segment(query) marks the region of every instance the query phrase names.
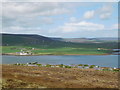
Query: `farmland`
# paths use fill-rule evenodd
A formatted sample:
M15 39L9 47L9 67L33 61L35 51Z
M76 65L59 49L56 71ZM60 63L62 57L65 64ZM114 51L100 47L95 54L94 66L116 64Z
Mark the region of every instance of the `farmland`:
M58 48L36 48L33 50L32 48L34 47L22 46L3 46L2 49L2 54L9 53L14 53L15 55L16 52L20 52L22 48L23 49L30 50L33 54L38 55L43 55L47 54L52 55L63 55L67 54L65 55L70 54L77 54L75 55L80 54L90 54L90 55L94 54L98 55L97 54L101 55L99 54L109 54L112 52L108 49L102 50L98 50L98 48L91 48L93 49L89 48L74 48L68 47L64 48L66 47Z

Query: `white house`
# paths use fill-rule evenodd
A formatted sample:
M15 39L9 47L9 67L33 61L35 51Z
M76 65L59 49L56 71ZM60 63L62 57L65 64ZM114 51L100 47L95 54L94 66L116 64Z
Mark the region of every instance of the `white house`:
M32 48L32 50L35 50L35 48Z
M21 52L16 52L17 55L32 55L32 52L30 51L25 51L21 50Z
M24 52L20 52L20 55L28 55L28 53Z
M33 65L29 64L26 66L36 66L38 65Z

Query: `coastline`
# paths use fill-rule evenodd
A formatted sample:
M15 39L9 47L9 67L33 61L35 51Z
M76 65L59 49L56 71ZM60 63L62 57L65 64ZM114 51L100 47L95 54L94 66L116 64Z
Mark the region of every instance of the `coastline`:
M55 55L53 56L59 56L64 55L62 56L68 55L66 56L75 55L77 56L82 55L120 55L118 54L39 54L27 55L18 55L14 53L3 53L5 54L0 54L1 55L5 55L18 56L43 56L48 55L46 56L50 55L49 56Z
M0 64L0 65L10 65L10 66L33 66L33 67L49 67L49 68L51 67L51 68L54 68L57 67L57 68L77 68L77 69L84 69L85 71L86 69L89 70L90 69L90 70L98 70L98 71L102 71L103 69L106 69L107 71L113 71L113 70L117 70L120 71L120 68L116 68L116 67L106 67L105 65L104 67L101 67L97 65L89 65L89 64L69 64L69 65L65 65L65 64L43 64L44 65L41 64L36 62L28 63L27 64L23 64L23 63L15 63L15 64ZM34 63L36 63L35 65ZM67 67L64 66L67 66ZM91 66L92 66L92 67ZM91 68L90 67L91 67Z

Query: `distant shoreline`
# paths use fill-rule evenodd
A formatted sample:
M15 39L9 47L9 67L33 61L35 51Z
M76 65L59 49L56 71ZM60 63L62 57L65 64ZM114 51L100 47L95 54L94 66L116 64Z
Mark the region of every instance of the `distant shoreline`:
M81 55L120 55L118 54L39 54L27 55L18 55L11 53L5 53L0 55L4 55L15 56L45 56L46 55L53 56L51 55L58 56L64 55L62 56L68 55L66 56L74 55L78 56Z

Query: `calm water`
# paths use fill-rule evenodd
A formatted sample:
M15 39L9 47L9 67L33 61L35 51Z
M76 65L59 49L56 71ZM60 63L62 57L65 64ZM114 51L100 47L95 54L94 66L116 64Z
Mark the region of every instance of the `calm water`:
M75 55L69 56L4 56L6 55L2 56L2 64L9 64L22 63L33 62L37 62L43 64L67 64L65 65L74 64L88 64L92 65L91 64L108 67L118 67L118 55L109 55L99 56L93 55L91 56L87 55L73 56Z

